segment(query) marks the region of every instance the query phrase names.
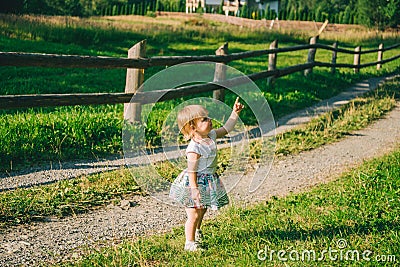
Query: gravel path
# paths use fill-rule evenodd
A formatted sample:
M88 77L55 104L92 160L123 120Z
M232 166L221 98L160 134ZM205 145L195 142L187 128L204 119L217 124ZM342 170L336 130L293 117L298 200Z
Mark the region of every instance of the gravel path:
M48 218L48 222L33 223L0 230L0 266L12 266L19 265L31 266L43 261L48 262L54 262L73 257L78 257L83 248L92 251L106 244L117 242L122 238L132 238L145 233L163 231L182 224L185 218L185 214L183 209L165 205L149 197L134 196L123 202L124 206L110 206L92 212L62 219L54 218ZM398 146L400 141L400 105L382 119L363 130L356 132L339 142L294 156L289 156L275 162L265 182L254 194L248 195L244 189L250 177L244 177L239 184L231 194L232 203L249 204L264 200L272 196L283 196L291 192L298 192L314 185L335 179L339 174L364 160L381 155ZM102 171L108 169L117 168L124 163L119 160L110 160L106 162L78 163L69 163L45 170L36 170L31 173L22 173L2 176L0 185L2 189L48 183L57 180L79 176L85 173ZM375 87L382 79L372 79L367 82L356 85L337 97L323 102L311 109L295 113L280 120L278 132L282 131L308 120L313 116L317 114L351 99L355 96ZM218 213L211 212L206 215L208 219Z

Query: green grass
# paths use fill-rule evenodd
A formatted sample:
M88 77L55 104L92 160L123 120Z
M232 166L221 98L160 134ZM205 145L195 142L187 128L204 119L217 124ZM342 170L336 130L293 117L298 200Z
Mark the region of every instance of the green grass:
M192 266L347 266L396 266L400 259L400 202L398 197L400 189L400 148L384 157L367 162L345 174L339 180L318 186L310 191L281 198L272 197L261 204L246 208L232 206L222 212L217 218L205 222L203 229L208 250L203 253L189 253L183 251L184 237L183 227L176 228L166 234L143 237L104 249L91 248L91 253L77 262L59 264L63 266L188 266L188 262ZM313 250L316 254L316 260L305 255L304 261L296 260L297 254L300 260L302 253ZM337 250L330 255L326 252L322 261L318 261L324 251ZM377 262L377 256L386 256L387 262ZM365 254L371 261L364 260L361 254L368 250L371 254ZM283 250L286 254L279 254L288 261L279 260L278 251ZM346 247L342 247L343 239L347 243ZM358 251L360 261L355 255Z
M4 227L8 225L24 223L36 220L42 220L49 216L67 216L88 211L111 203L120 201L125 195L134 193L138 194L142 193L135 182L135 176L143 178L144 174L153 172L146 170L153 166L147 166L108 172L92 175L48 185L10 191L0 192L0 224ZM301 127L277 137L277 155L284 155L297 153L336 141L350 133L367 125L373 121L381 117L395 106L395 100L400 98L398 88L399 78L363 98L359 98L337 110L326 114ZM160 162L155 166L160 174L167 179L173 179L177 174L177 169L172 167L166 162ZM222 172L230 158L230 150L219 150L220 159L218 172ZM252 164L257 158L257 146L255 146L248 163Z
M86 212L110 203L130 194L141 194L140 189L132 178L132 173L122 169L121 170L105 173L101 173L70 180L61 181L51 185L45 185L28 189L18 189L0 193L0 225L15 224L20 224L29 222L46 220L47 217L52 216L61 217Z
M147 53L148 57L163 55L200 55L213 54L222 43L229 40L231 53L252 50L265 49L273 39L279 39L280 47L290 46L307 43L308 35L304 33L241 29L233 26L205 20L200 17L190 21L161 18L154 19L145 17L100 17L84 19L59 17L33 16L19 16L0 15L0 51L10 51L126 57L127 50L140 40L147 39ZM112 106L93 106L28 109L0 111L0 171L7 171L19 169L49 161L83 158L102 157L114 153L122 153L121 127L122 123L122 104ZM125 69L79 69L16 67L0 67L0 94L86 93L105 92L123 92L125 84ZM269 87L265 80L256 82L266 97L276 118L310 105L322 99L331 97L355 82L368 77L388 74L399 69L397 63L385 64L382 71L378 72L371 67L356 75L345 69L332 76L326 69L316 69L311 77L305 78L299 73L278 79L274 88ZM157 104L147 124L147 142L154 146L160 145L160 125L170 109L184 100L177 100ZM265 70L267 66L267 56L231 62L231 66L247 74ZM306 62L306 51L279 54L278 68ZM399 39L392 37L377 36L362 39L364 49L376 48L382 40L388 45L396 43ZM242 118L246 124L253 124L253 113L244 110ZM353 41L347 37L340 45L354 47L360 40L360 35ZM317 60L330 61L330 52L317 52ZM146 80L163 68L150 68L145 71ZM228 93L226 99L228 105L234 102L235 96ZM352 58L339 56L338 60L352 62ZM400 50L386 53L385 58L395 54ZM337 40L321 39L323 43L331 43Z
M396 100L400 98L399 87L399 77L395 80L387 83L382 87L374 91L369 93L362 98L358 98L350 102L339 109L334 110L316 118L309 122L306 127L299 127L277 136L277 143L276 154L280 156L290 154L294 154L321 146L325 144L334 142L348 135L353 131L361 129L365 127L373 121L382 117L385 113L393 108Z
M99 113L100 108L87 107L83 108L57 108L51 111L45 110L41 112L17 112L13 114L3 114L0 118L0 136L1 134L0 142L2 157L4 161L3 164L9 163L9 170L12 166L25 165L33 160L42 161L53 159L62 159L70 158L75 153L76 158L91 157L95 154L98 155L108 155L121 151L121 133L122 115L118 106L102 106L101 109L104 113Z
M335 184L325 186L312 192L269 201L266 205L247 210L236 208L229 209L221 217L227 223L207 222L209 252L204 256L181 253L183 228L175 229L173 234L143 239L91 255L78 265L86 266L101 265L155 265L175 259L178 265L186 265L188 261L195 261L202 265L225 262L233 266L266 265L257 260L256 253L267 245L273 249L295 247L319 250L334 244L340 238L346 238L351 246L360 249L370 249L377 253L398 254L398 198L389 197L398 194L399 168L389 169L385 166L399 166L399 153L382 160L389 163L371 163L372 172L362 171L359 180L348 177ZM13 51L126 57L127 50L137 42L147 38L147 56L170 55L197 55L212 54L224 41L229 41L231 52L265 49L273 39L279 39L280 47L307 43L308 35L304 33L288 32L252 31L205 21L198 27L196 21L183 24L179 21L164 25L154 21L150 25L142 18L123 21L106 18L92 18L88 19L40 17L11 17L0 15L0 51ZM0 111L0 170L12 170L45 161L64 160L102 156L121 152L122 105L105 106L48 108ZM0 223L2 227L45 219L49 216L67 216L88 211L117 201L130 194L142 194L128 169L93 175L33 188L19 189L0 193ZM339 110L317 119L305 127L278 137L278 155L284 155L296 153L335 141L364 126L389 111L398 97L398 79L370 98L363 98ZM0 67L0 94L123 92L126 70L34 68ZM355 75L349 70L341 70L333 76L325 69L315 69L313 75L306 79L300 74L291 75L277 80L275 88L267 87L265 80L257 82L271 106L276 118L335 95L355 82L369 77L398 72L398 62L385 65L381 73L370 67ZM358 33L353 37L334 36L320 41L327 44L340 40L339 46L352 48L362 43L363 50L375 48L383 40L387 46L398 42L398 37L369 36ZM179 104L180 100L158 104L148 124L148 141L156 146L159 139L159 127L170 109ZM246 74L267 69L267 57L234 62L230 65ZM279 55L278 67L304 63L307 55L299 52ZM174 177L173 170L161 164L159 170L167 177ZM317 60L330 61L330 53L317 52ZM252 124L252 113L245 111L242 118L247 124ZM146 78L150 77L162 68L146 69ZM338 58L338 62L352 63L351 55ZM233 103L235 96L227 94L227 105ZM384 59L395 55L399 50L384 54ZM143 175L147 170L137 169L135 175ZM372 55L361 60L372 61L376 58ZM245 245L241 245L244 238L249 240ZM376 179L375 170L381 174ZM280 262L274 262L277 266L284 265Z

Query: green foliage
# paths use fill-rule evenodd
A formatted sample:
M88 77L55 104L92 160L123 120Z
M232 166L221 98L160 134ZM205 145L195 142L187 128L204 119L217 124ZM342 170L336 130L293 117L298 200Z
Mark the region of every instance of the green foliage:
M25 189L19 189L0 193L0 225L6 226L12 224L18 224L43 219L47 216L67 216L77 213L85 212L94 208L105 205L123 198L126 194L140 193L140 190L135 182L134 177L140 176L152 179L150 170L153 166L132 167L128 170L124 168L114 171L82 177L45 186ZM277 137L277 144L276 155L282 155L293 154L320 146L337 140L354 130L367 126L370 122L382 116L395 105L393 98L399 99L398 82L395 81L372 93L365 98L359 99L340 109L322 116L304 126ZM155 163L154 167L160 175L170 182L178 175L179 170L169 161ZM218 164L217 173L221 174L229 164L232 155L230 148L218 150ZM253 169L252 164L259 159L261 151L259 141L250 142L250 158L248 163L243 162L243 168ZM131 139L131 144L135 145L136 136L124 136ZM124 127L145 127L142 125L133 125L129 124Z
M400 211L398 193L400 189L400 148L388 155L366 162L341 176L336 181L321 185L309 191L293 194L280 198L274 196L254 206L238 207L234 206L222 211L220 215L205 222L202 228L207 250L201 253L188 253L183 250L184 238L184 227L177 227L167 233L141 237L132 241L126 240L120 244L98 250L73 263L66 262L60 266L145 266L149 265L168 266L207 266L284 266L289 262L291 266L343 266L344 262L346 266L378 266L375 255L393 255L397 258L382 263L382 266L395 265L398 260ZM278 259L283 257L288 259L291 251L301 255L302 251L316 251L316 260L312 260L283 261ZM345 254L356 250L360 252L360 259L345 260ZM326 250L336 251L329 257L326 252L322 261L315 262ZM364 260L361 255L366 250L371 251L370 257L371 261ZM346 247L339 247L339 240L346 240ZM260 251L262 256L266 253L266 258L263 262L257 256ZM275 251L271 260L269 252ZM277 254L281 250L287 254ZM290 255L295 259L295 253ZM340 258L344 260L332 260Z
M397 27L400 23L400 0L358 0L358 6L360 22L370 27L374 27L380 30L384 30L386 27Z
M269 31L267 36L264 32L242 30L228 26L220 28L212 22L196 18L179 27L174 28L158 25L154 27L134 21L130 24L124 20L121 24L129 29L119 28L119 22L111 23L109 19L82 19L77 21L62 18L54 24L55 18L37 17L19 17L2 15L0 29L0 50L5 51L15 51L63 54L99 55L125 57L127 51L134 43L144 39L148 40L148 56L161 55L187 55L189 50L192 55L213 54L215 50L222 42L229 40L232 53L265 48L265 43L278 38L282 47L306 42L301 35L284 35ZM18 169L19 165L40 164L44 161L55 160L65 160L106 155L112 153L122 153L121 147L122 105L107 106L80 107L0 111L0 140L0 170ZM122 92L124 87L126 71L122 69L76 69L54 68L12 67L1 67L0 75L5 78L0 81L1 94L87 93L106 92ZM263 92L269 103L276 118L334 95L354 82L372 75L381 75L386 72L377 73L375 68L371 68L362 75L353 75L345 71L332 75L326 71L315 70L313 75L307 78L299 73L278 79L275 87L270 88L264 80L256 82ZM146 136L149 146L161 145L160 133L164 115L183 99L161 103L155 107L147 123ZM231 66L247 74L265 70L265 57L260 57L232 62ZM304 50L295 53L279 55L280 68L304 62ZM248 126L255 123L253 114L246 109L243 113L243 120ZM318 51L317 60L329 61L332 54ZM146 79L163 68L150 68L145 71ZM226 102L230 106L234 100L234 95L227 93ZM396 63L385 65L385 71L392 72ZM365 60L374 62L375 56L368 58L365 54ZM381 39L372 42L374 47ZM384 54L390 57L392 52L388 52Z
M119 152L122 150L120 138L121 134L121 106L104 106L100 108L92 108L88 107L78 108L65 108L18 111L0 116L0 123L4 126L0 128L0 150L2 169L6 166L10 166L17 167L28 162L33 162L63 160L67 158L87 158L94 154L100 156Z
M122 169L117 171L87 176L76 179L63 181L50 185L46 185L25 189L18 189L0 193L0 226L25 223L34 221L43 220L50 216L56 216L60 217L72 215L85 212L94 208L108 204L111 202L118 202L122 196L132 194L140 194L138 186L127 169Z
M315 20L321 22L328 18L331 23L360 24L376 28L383 30L388 27L396 28L400 23L400 0L376 0L372 1L366 0L348 0L326 1L316 1L301 0L299 1L283 0L280 3L280 9L283 10L281 14L281 19L300 20L298 19L309 20ZM303 10L308 10L315 15L312 16L302 16Z
M279 19L284 20L314 20L322 22L327 18L332 23L343 23L347 24L358 23L372 27L383 29L390 27L396 28L400 23L400 0L376 0L372 1L366 0L353 0L317 1L301 0L299 1L281 0L279 10ZM0 12L29 13L55 15L90 16L95 15L144 15L159 11L184 12L185 8L185 0L114 0L110 1L104 0L58 0L54 1L46 0L19 0L12 3L0 3ZM258 10L256 6L251 5L243 5L240 14L241 17L256 19L273 19L277 16L271 12L268 6L266 10ZM222 7L220 6L216 12L222 14ZM200 8L195 11L202 13L205 11ZM207 12L211 12L210 8L207 8Z
M397 28L400 23L400 0L390 0L385 9L386 25L392 28Z
M277 136L277 143L276 154L283 155L294 154L303 151L313 149L327 143L335 142L354 131L365 127L373 121L380 118L384 114L389 111L395 106L396 102L393 96L399 97L397 88L399 80L388 83L381 88L360 99L356 99L348 104L336 110L327 113L313 120L304 127L300 127Z
M240 16L244 18L249 18L250 16L249 8L248 5L243 5L240 9Z
M351 22L352 12L352 8L349 6L347 7L346 8L343 15L343 23L346 24L350 24Z
M118 15L118 8L115 4L112 8L112 15L114 16Z

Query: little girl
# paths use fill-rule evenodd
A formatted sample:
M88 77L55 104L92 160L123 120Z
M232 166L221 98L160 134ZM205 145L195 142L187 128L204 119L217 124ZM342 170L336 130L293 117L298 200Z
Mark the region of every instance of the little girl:
M200 229L203 217L208 207L215 210L229 203L227 194L223 185L220 179L216 173L217 161L217 156L216 139L224 136L234 129L240 113L244 106L240 103L238 97L234 104L232 113L224 126L217 129L212 129L212 121L208 116L208 112L202 105L189 105L185 107L178 113L177 118L178 125L181 132L184 136L190 142L186 150L187 164L187 169L183 170L173 183L170 192L170 197L184 206L187 214L187 220L185 224L185 233L186 241L184 249L190 251L202 250L201 243L202 234Z

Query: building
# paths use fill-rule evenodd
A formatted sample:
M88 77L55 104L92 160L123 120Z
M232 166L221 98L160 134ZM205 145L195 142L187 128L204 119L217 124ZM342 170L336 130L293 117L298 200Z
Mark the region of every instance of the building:
M235 15L239 14L240 7L247 4L251 8L256 8L260 10L267 10L269 6L270 10L274 10L276 14L279 14L279 0L224 0L224 4L223 9L227 15L231 12ZM221 4L221 0L186 0L186 13L190 13L195 12L197 8L201 8L205 9L205 7L210 7L216 10Z

